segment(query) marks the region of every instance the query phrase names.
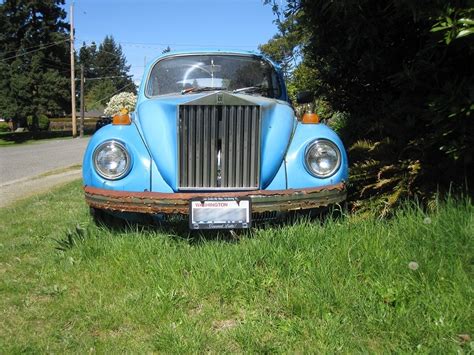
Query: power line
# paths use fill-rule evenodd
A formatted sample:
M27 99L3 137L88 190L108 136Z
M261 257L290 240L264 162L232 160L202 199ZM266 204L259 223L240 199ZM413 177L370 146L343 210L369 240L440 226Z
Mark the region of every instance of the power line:
M17 49L6 52L7 53L11 53L17 51L19 49L27 50L40 47L45 45L54 44L60 44L60 43L68 41L68 39L67 39L56 42L51 42L43 44L33 46L24 48L17 48Z
M104 69L104 71L117 65L117 63L112 63L108 66L94 66L88 69ZM96 54L101 53L99 52L110 54L116 57L120 57L119 56L117 53L106 51L102 49L99 49ZM83 48L82 46L81 48ZM131 67L131 64L130 65Z
M126 76L123 75L119 76L111 76L97 77L89 78L85 78L85 81L98 80L104 79L121 78L129 78L129 76ZM79 80L77 77L76 80Z
M24 53L9 57L1 59L2 62L7 60L19 57L35 52L51 47L60 43L66 42L68 40L63 40L63 41L52 43L51 43L48 45L44 45L41 47L37 49L25 52Z
M124 86L112 94L105 97L101 99L96 101L88 106L91 107L99 103L100 103L105 100L109 99L113 96L119 93L124 89L135 84L132 82Z

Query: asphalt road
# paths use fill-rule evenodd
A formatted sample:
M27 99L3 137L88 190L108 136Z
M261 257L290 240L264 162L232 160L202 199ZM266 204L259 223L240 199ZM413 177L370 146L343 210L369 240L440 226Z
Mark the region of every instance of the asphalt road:
M55 140L51 141L17 146L0 148L0 186L19 180L24 180L30 178L55 170L72 166L73 165L82 164L83 155L88 142L90 138Z

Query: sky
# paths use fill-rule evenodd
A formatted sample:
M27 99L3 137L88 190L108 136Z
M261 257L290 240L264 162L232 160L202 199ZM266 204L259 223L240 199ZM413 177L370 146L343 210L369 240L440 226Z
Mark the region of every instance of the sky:
M144 71L144 64L159 55L169 45L172 50L203 49L226 49L257 50L258 45L265 43L278 31L274 21L275 17L269 5L264 6L262 0L99 0L74 0L75 47L77 52L83 43L90 44L93 40L98 44L108 35L112 35L117 43L121 45L135 81L139 83ZM69 21L69 11L72 0L66 0L66 7Z

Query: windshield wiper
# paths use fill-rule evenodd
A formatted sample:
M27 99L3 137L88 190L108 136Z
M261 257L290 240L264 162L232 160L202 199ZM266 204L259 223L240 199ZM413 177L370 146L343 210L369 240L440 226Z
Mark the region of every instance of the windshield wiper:
M275 89L269 88L265 86L259 85L255 86L253 86L240 88L233 90L233 93L267 93L270 91L275 91Z
M188 88L181 91L181 94L195 93L208 91L227 90L227 88L223 87L190 87L192 88Z

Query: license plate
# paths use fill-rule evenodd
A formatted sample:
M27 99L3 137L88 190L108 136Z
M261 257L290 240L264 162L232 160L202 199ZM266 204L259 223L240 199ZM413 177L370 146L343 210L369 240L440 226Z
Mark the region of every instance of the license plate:
M189 220L190 229L196 230L203 229L239 229L250 228L251 224L251 202L249 198L206 198L204 199L193 199L190 203L190 222Z

